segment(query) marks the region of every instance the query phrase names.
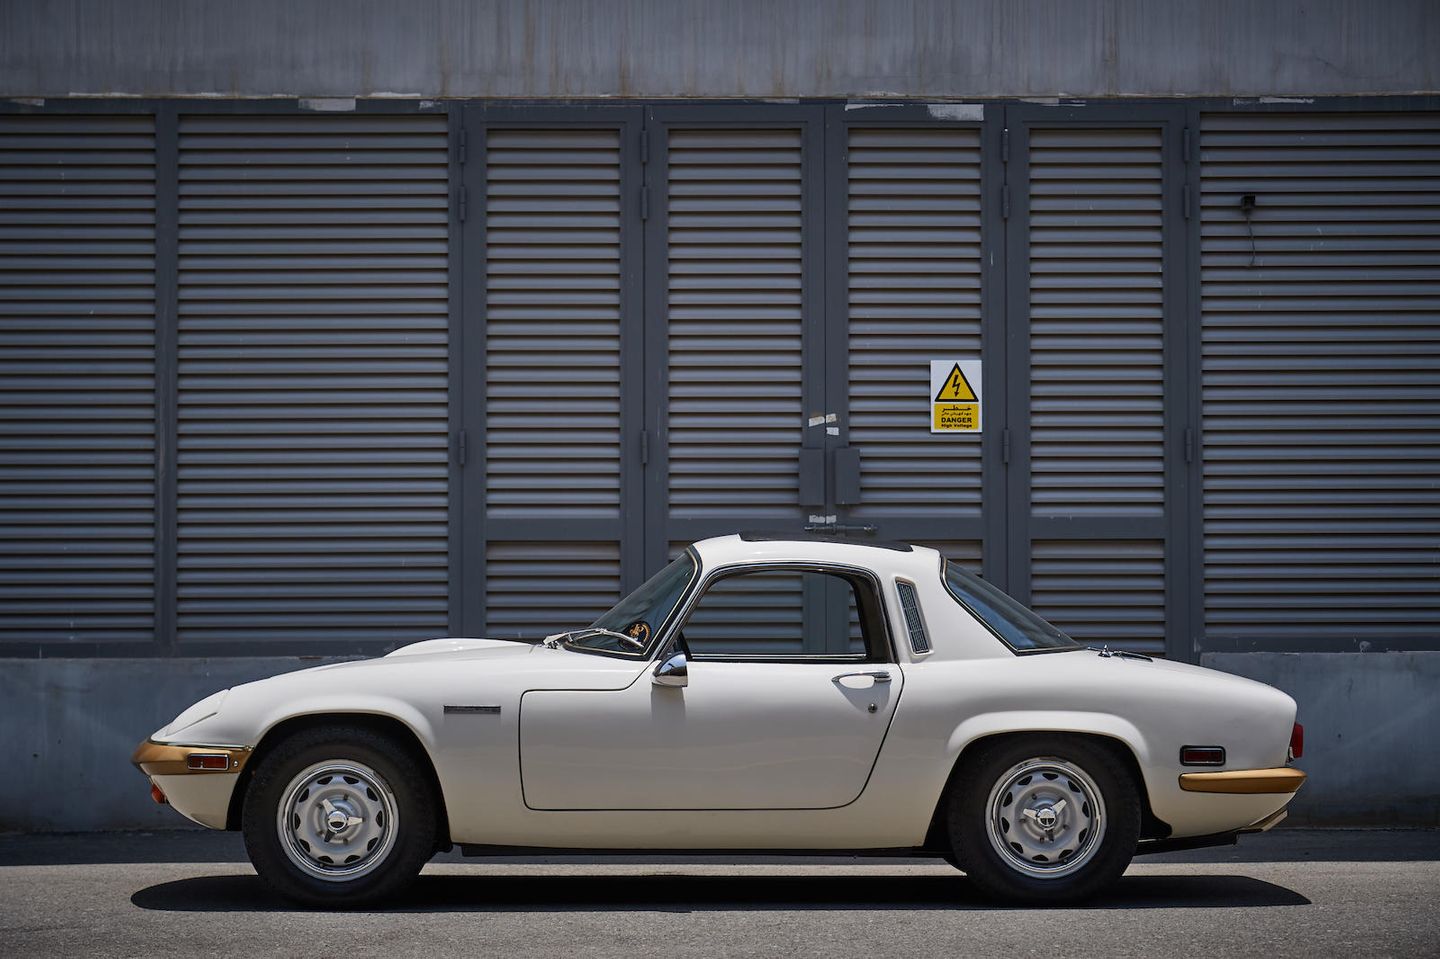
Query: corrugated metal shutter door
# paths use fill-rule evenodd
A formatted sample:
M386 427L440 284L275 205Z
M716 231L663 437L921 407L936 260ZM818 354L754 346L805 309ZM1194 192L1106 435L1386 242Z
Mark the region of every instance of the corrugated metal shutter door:
M798 461L802 438L802 135L799 129L672 129L668 136L668 487L670 520L719 519L731 524L794 523L797 516Z
M917 520L933 536L936 522L961 516L978 519L981 506L980 436L931 434L925 391L932 357L981 357L981 241L980 134L978 128L904 129L853 127L848 136L849 442L862 453L862 502L850 514L855 521ZM920 528L887 534L914 539Z
M1035 129L1030 134L1030 225L1029 229L1031 505L1033 527L1031 600L1035 608L1080 640L1096 640L1153 653L1164 652L1164 539L1135 541L1047 539L1045 521L1077 517L1163 518L1165 502L1163 447L1164 373L1163 354L1162 135L1160 129Z
M1202 367L1205 626L1207 638L1354 649L1357 638L1433 640L1440 628L1440 450L1440 272L1440 114L1205 115L1202 125ZM1256 196L1252 242L1239 202L1244 193Z
M186 116L180 130L178 631L181 643L242 640L261 652L266 644L310 641L413 640L447 631L448 338L447 327L448 140L446 119L439 116Z
M154 640L155 387L155 155L152 117L0 116L0 640L15 642L150 642Z
M490 129L486 135L486 635L535 637L588 624L620 597L621 425L621 182L620 133L614 129L524 129ZM577 542L577 522L604 520L612 542ZM519 536L546 529L557 542L537 541Z

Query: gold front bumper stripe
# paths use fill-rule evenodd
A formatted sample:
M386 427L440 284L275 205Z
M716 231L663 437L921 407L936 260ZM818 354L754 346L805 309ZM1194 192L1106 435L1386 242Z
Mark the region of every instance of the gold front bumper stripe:
M1287 766L1268 769L1238 770L1186 773L1179 775L1181 790L1195 792L1237 794L1287 794L1296 792L1307 778L1304 772Z
M238 773L251 753L251 748L243 746L221 746L201 744L168 744L146 740L139 745L132 756L132 763L147 775L214 774L229 774ZM189 766L189 758L192 754L221 755L228 757L227 769L193 768Z

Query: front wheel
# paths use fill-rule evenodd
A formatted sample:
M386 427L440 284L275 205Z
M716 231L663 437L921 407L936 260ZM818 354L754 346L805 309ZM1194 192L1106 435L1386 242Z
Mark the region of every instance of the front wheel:
M1140 826L1140 804L1137 789L1127 765L1104 746L1080 737L1055 735L998 740L967 760L950 798L948 814L949 835L958 865L986 893L997 898L1036 903L1070 902L1091 896L1117 880L1135 852Z
M282 741L262 762L249 784L244 801L242 826L248 854L259 875L283 896L312 905L347 906L365 904L394 896L411 882L435 849L435 807L427 777L403 744L364 728L336 726L306 730Z

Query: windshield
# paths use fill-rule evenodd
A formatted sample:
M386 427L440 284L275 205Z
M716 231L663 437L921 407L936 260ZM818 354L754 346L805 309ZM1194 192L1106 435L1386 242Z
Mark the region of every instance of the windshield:
M694 578L696 565L688 550L591 624L592 628L605 630L631 637L647 648L651 639L661 630ZM586 634L582 632L565 641L570 648L585 649L635 656L643 655L643 649L624 642L618 637L602 633Z
M987 582L947 560L944 567L944 582L951 595L1015 651L1078 649L1079 644L1029 609Z

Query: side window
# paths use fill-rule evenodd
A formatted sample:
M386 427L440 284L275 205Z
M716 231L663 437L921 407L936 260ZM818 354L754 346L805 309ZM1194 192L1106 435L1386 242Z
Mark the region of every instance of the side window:
M686 619L681 631L691 655L698 659L809 657L868 659L872 649L887 659L884 632L871 584L864 580L810 569L767 569L730 575L711 582Z

